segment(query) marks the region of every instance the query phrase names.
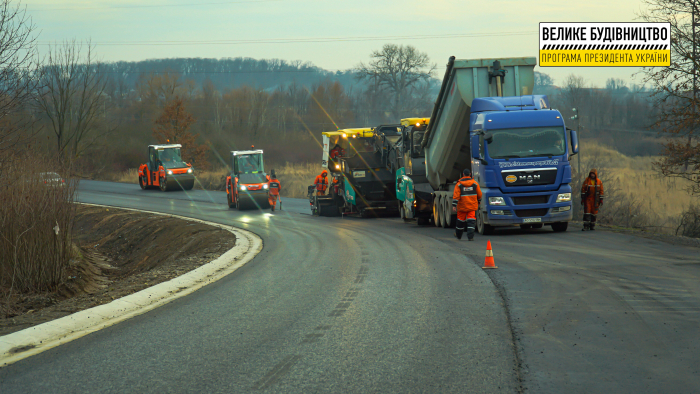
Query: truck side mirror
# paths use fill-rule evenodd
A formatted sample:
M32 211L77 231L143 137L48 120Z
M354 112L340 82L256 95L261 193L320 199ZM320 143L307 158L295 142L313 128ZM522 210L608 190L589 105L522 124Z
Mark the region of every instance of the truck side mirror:
M568 130L570 131L571 143L572 152L572 156L579 153L579 143L577 135L577 131L573 130Z
M478 136L474 136L472 139L471 144L471 155L473 159L480 159L479 146L480 141Z
M478 143L474 145L476 146L478 150L475 158L478 159L481 164L485 165L489 164L488 163L485 159L483 152L485 151L485 136L486 135L482 134L477 137Z
M489 133L485 133L484 136L484 141L486 141L488 143L492 143L493 141L493 134Z

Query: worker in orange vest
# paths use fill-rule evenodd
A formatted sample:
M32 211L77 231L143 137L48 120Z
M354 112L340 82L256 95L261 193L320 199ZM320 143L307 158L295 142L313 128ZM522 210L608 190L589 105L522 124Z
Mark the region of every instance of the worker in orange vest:
M314 184L316 188L316 195L320 196L324 195L328 187L328 181L327 177L328 173L326 170L323 170L321 174L317 176L314 182Z
M268 198L271 209L274 213L276 206L277 202L281 189L281 184L277 178L276 179L276 174L273 168L269 177L268 175Z
M591 169L588 177L584 180L581 191L581 202L584 207L584 212L583 219L584 225L582 231L589 230L593 231L594 229L599 207L603 204L604 191L602 182L599 178L596 169Z
M330 151L330 158L334 160L335 159L338 157L342 157L345 156L345 151L340 145L336 144L334 148Z
M457 212L457 221L455 231L455 237L461 240L465 225L466 223L468 240L473 241L476 224L476 218L475 213L479 206L479 203L482 197L482 193L478 184L471 178L471 170L465 169L463 172L463 176L456 184L453 194L453 212Z

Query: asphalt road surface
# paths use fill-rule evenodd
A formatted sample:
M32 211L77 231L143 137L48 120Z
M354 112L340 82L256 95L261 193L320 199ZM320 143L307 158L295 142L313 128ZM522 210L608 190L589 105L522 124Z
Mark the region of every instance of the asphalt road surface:
M492 393L497 392L576 393L696 392L700 386L700 262L698 250L605 231L552 233L548 228L527 231L507 230L490 236L498 270L481 270L487 238L477 235L476 242L457 241L450 230L404 223L400 219L312 218L307 201L284 199L282 212L228 210L223 192L179 192L141 191L137 185L82 181L79 201L177 214L236 226L257 233L264 241L264 249L253 261L224 279L148 313L0 369L0 393L89 392L427 392Z

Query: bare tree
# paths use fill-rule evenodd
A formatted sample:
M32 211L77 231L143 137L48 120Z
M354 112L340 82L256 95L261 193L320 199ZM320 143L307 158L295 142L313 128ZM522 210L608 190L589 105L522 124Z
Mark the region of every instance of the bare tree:
M164 106L172 101L178 96L183 96L182 91L183 82L179 73L168 70L161 73L155 73L141 74L136 84L136 88L142 100L158 104L160 106Z
M654 165L664 176L684 178L692 183L691 192L700 194L700 145L697 141L700 133L700 96L698 92L700 81L697 76L700 66L699 59L695 58L694 48L700 45L700 35L694 35L692 15L700 16L700 5L694 0L645 0L646 10L640 14L641 19L650 22L663 22L670 23L671 51L671 60L670 67L644 68L643 73L645 77L645 83L650 83L654 90L660 112L656 125L666 133L673 135L664 145L665 149L660 160Z
M32 117L27 112L36 90L38 67L38 59L36 51L36 42L35 27L19 1L14 4L11 0L0 0L0 169L2 160L8 157L2 153L15 149L32 137L31 129Z
M415 110L416 100L412 100L414 94L418 93L420 83L428 81L436 68L435 64L431 65L428 54L416 51L416 47L391 44L385 44L381 50L372 52L369 64L360 63L357 67L357 79L362 80L368 80L382 88L386 89L393 95L392 110L394 117L400 117L406 112Z
M37 101L39 110L46 115L56 136L57 150L61 157L77 157L97 142L100 137L113 130L106 116L106 108L112 99L106 94L108 80L100 62L96 60L93 47L89 41L85 46L73 40L49 48L43 71L40 93Z
M540 72L536 71L534 72L535 84L535 89L550 86L554 84L554 80L550 75Z

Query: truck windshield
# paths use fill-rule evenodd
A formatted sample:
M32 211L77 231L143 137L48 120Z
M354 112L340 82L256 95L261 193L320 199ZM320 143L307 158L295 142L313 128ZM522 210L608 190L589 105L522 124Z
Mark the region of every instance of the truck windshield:
M180 148L166 148L158 151L158 157L163 167L167 169L180 168L187 167L187 164L183 161L181 157Z
M422 146L421 146L425 132L424 130L420 131L414 131L413 134L413 148L412 157L417 158L424 157L424 154Z
M259 154L254 154L238 155L237 158L238 158L239 172L243 173L252 174L263 173L264 171L262 159L262 155L258 153Z
M374 151L374 147L372 138L360 138L354 139L350 143L349 156L354 156L357 151L357 153L364 152L370 152Z
M551 156L557 156L565 154L565 150L566 140L564 127L536 127L532 128L521 128L488 130L493 137L492 141L488 145L488 155L493 159L517 158Z

